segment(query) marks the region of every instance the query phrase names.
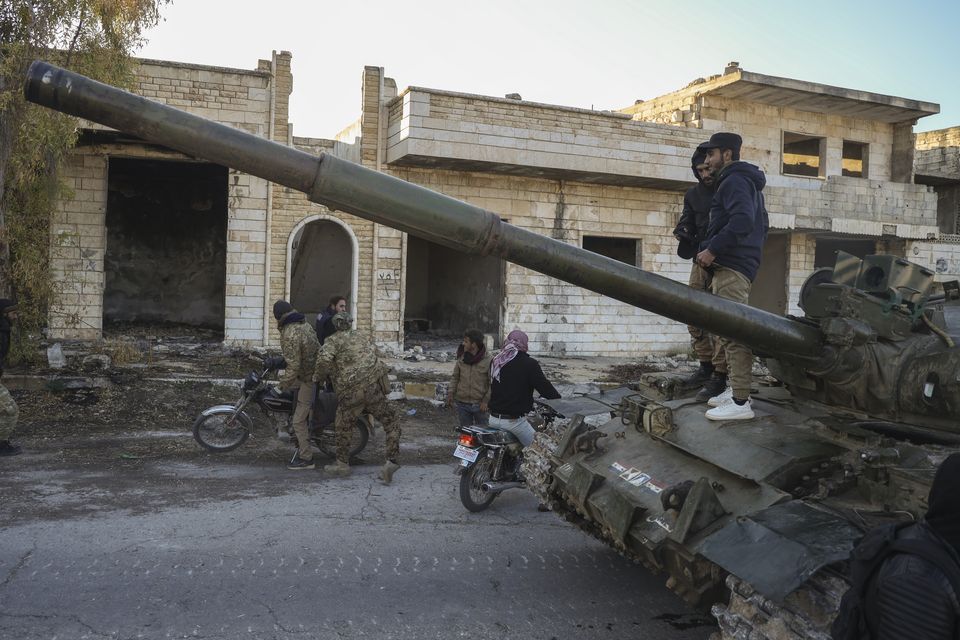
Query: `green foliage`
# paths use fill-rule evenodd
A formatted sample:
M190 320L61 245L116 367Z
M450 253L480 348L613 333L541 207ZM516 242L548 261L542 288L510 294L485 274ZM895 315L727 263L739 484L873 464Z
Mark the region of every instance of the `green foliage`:
M51 221L58 200L69 195L58 179L58 167L77 139L76 119L24 102L21 89L29 63L41 58L112 85L132 86L133 76L130 56L142 43L142 32L158 22L160 8L170 0L4 0L0 5L0 296L14 296L19 302L19 333L14 335L11 360L21 360L37 351L31 344L46 323L48 311L63 286L50 271ZM56 245L69 245L71 238L58 238Z

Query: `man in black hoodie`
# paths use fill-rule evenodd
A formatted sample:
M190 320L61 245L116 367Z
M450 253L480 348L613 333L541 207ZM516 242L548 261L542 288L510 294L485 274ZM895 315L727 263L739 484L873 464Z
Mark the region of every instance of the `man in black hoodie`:
M677 254L682 258L693 261L688 285L699 290L710 290L710 274L694 260L698 250L700 241L705 240L708 232L710 207L715 190L715 178L705 161L707 152L702 144L696 149L691 160L692 170L699 183L685 192L682 214L673 233L678 242ZM697 326L688 325L692 347L700 363L699 369L684 381L689 386L704 385L697 394L698 400L704 401L723 392L727 385L727 369L724 351L718 348L712 335Z
M739 161L742 138L734 133L720 132L712 135L708 143L701 145L707 151L706 162L716 177L717 188L711 203L708 233L696 258L702 267L712 272L711 290L715 295L744 304L748 303L751 286L757 274L769 225L762 192L766 182L763 172L757 166ZM752 381L753 355L749 348L719 336L718 343L725 353L729 376L729 389L709 399L708 403L712 408L705 413L709 420L728 420L749 419L754 417L749 395Z
M10 436L15 428L18 416L18 407L7 389L0 383L0 456L9 456L16 455L21 452L20 448L9 441ZM9 299L3 298L0 301L0 379L2 375L6 357L9 351L12 322L16 320L16 304Z
M960 558L960 494L956 491L960 484L960 454L954 453L947 457L938 469L928 497L928 509L924 519L899 531L897 540L908 540L942 552L945 561L939 565L912 553L899 553L886 558L867 590L865 617L875 640L891 640L907 638L914 640L947 640L957 638L960 631L960 594L955 593L945 572L949 570L956 575ZM952 563L951 570L945 563Z

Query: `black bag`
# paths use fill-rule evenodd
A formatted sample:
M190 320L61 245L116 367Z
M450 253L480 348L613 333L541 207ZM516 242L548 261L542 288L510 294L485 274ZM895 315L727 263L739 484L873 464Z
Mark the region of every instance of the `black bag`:
M879 526L867 532L851 553L849 561L850 575L850 587L841 600L837 616L831 627L831 637L835 640L868 640L873 637L868 622L867 602L876 593L867 593L871 586L875 589L876 584L872 579L884 561L893 554L904 553L918 556L940 568L948 579L955 594L960 594L960 567L950 553L945 549L915 540L898 539L899 532L906 527L916 525L912 521Z

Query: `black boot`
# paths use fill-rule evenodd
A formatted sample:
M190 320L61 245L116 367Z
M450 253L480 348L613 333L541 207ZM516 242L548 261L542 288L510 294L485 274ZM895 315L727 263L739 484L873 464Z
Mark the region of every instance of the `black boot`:
M705 402L711 398L720 394L727 388L727 373L714 372L711 377L698 392L696 398L697 402Z
M12 456L17 455L21 453L21 447L12 444L7 440L2 440L0 443L0 456Z
M698 370L696 371L690 376L683 380L684 384L689 387L696 387L705 384L711 377L714 371L714 365L709 361L701 361Z

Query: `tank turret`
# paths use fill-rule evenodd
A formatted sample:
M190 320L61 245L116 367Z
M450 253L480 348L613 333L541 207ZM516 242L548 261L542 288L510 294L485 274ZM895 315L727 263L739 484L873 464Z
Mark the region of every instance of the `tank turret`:
M782 380L803 395L865 412L881 420L909 420L925 426L960 431L956 418L960 408L960 380L956 379L960 354L952 344L941 312L927 308L933 279L930 271L891 256L873 256L861 265L855 257L842 256L831 276L820 273L805 287L801 302L807 310L807 321L797 321L713 296L669 279L503 222L497 214L327 154L314 156L137 96L43 62L34 62L29 71L24 90L28 100L206 160L234 168L306 193L312 201L371 220L464 252L499 256L512 262L683 323L695 325L750 346L756 353L776 360L774 367Z

